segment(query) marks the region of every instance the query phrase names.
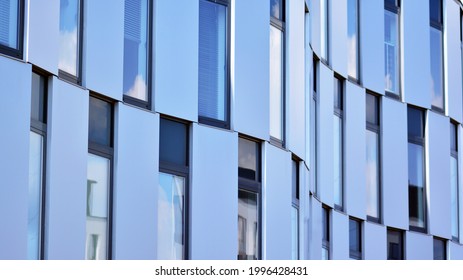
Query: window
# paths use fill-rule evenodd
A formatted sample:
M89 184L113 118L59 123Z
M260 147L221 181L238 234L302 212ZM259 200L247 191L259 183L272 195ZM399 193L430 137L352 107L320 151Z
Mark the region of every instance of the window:
M225 128L229 128L229 103L228 80L229 75L228 64L228 0L219 0L215 1L205 0L199 0L199 90L198 109L200 122Z
M350 251L349 255L351 259L355 259L359 260L362 259L362 245L361 222L358 220L351 218L349 220L349 251Z
M159 178L158 201L158 219L157 230L158 234L157 245L157 255L158 259L188 259L188 240L187 236L188 216L188 189L189 167L189 125L186 123L165 118L161 118L160 127L160 143L159 149L160 163Z
M433 259L436 260L445 260L447 259L446 250L446 240L434 237L433 240Z
M360 66L359 59L360 59L359 52L359 5L358 0L348 0L348 73L349 77L357 81L359 80L359 64Z
M59 76L64 79L74 83L81 84L81 77L82 69L81 65L82 57L82 37L83 15L83 0L60 0L60 20L59 39L60 43L59 52L59 62L58 66L59 70Z
M285 120L284 116L285 112L284 108L285 106L285 81L284 68L285 62L284 58L285 38L285 0L271 0L270 11L270 92L270 134L272 142L273 142L283 146L285 129L284 124Z
M330 258L330 209L328 208L323 207L322 210L322 260L329 260Z
M432 103L432 109L442 112L444 111L444 105L443 62L443 23L442 0L429 0L430 8L430 49L431 59L430 57L431 65L431 81Z
M238 260L256 260L260 258L260 234L261 230L260 215L261 204L260 200L261 186L261 181L260 144L246 138L240 137L239 142L238 177L239 175L238 198Z
M319 62L314 55L313 62L313 92L312 96L313 104L312 117L313 123L312 128L313 126L313 131L312 135L313 139L313 156L312 173L314 178L313 183L314 181L314 193L317 197L318 193L318 178L317 174L318 166L318 107L317 103L318 77L317 79L318 73L318 64Z
M387 259L390 260L403 260L404 258L403 245L403 231L388 228L387 231Z
M426 222L425 211L426 207L425 186L425 157L424 142L425 144L424 133L425 123L424 116L424 112L418 109L409 106L408 111L408 157L409 189L409 225L411 230L426 232Z
M333 149L334 153L334 198L335 208L342 210L343 208L343 98L343 81L336 77L334 79L334 124L334 142L333 140L334 145Z
M385 90L387 94L393 97L399 97L399 71L400 64L399 60L400 56L399 49L399 24L400 0L385 0L385 37L384 41L385 57Z
M291 227L292 235L292 253L291 257L294 261L299 259L299 198L300 192L299 169L299 161L293 157L292 164L292 200L291 219L292 229Z
M451 209L452 239L458 241L459 237L459 201L458 196L459 192L458 175L458 125L451 122L450 125L450 165L451 201Z
M151 26L150 5L151 1L145 0L125 0L124 5L124 58L123 87L124 101L143 108L150 109L151 104L150 87L150 50L151 46L150 42Z
M321 59L325 61L326 62L328 62L329 58L329 46L330 42L329 39L330 35L329 28L329 18L330 0L321 0L320 3L320 7L321 9L320 14L321 30L320 51Z
M90 95L89 104L89 143L87 167L87 204L86 211L87 215L86 222L86 259L94 260L111 258L111 208L112 177L113 145L113 107L112 103Z
M380 167L380 126L379 103L379 97L371 94L366 94L366 172L367 200L367 219L373 221L380 223L380 194L381 190Z
M43 259L44 254L43 249L44 217L45 187L45 172L46 162L45 158L47 127L47 78L34 72L32 73L31 104L31 122L30 133L29 164L28 210L28 228L27 255L28 259Z
M2 0L0 3L0 52L5 54L19 58L22 58L23 46L23 35L24 1L20 0Z

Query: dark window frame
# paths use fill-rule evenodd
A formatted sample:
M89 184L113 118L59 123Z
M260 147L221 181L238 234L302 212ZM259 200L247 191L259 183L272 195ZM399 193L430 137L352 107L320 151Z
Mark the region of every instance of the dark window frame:
M349 217L349 224L350 222L350 221L354 221L358 226L358 239L357 237L359 244L359 251L349 249L349 257L353 259L359 260L363 259L363 245L362 247L363 231L362 220L353 217ZM349 240L350 238L350 225L349 227ZM350 243L349 246L350 248Z
M397 43L397 47L398 51L397 54L398 58L396 67L397 67L399 81L398 79L397 84L398 82L397 89L397 93L394 93L385 89L385 95L393 99L400 101L401 99L402 94L401 83L401 73L402 75L401 66L401 60L402 62L401 55L401 19L400 21L401 15L401 0L395 0L395 5L391 5L392 4L386 1L388 0L384 1L384 7L385 11L388 11L397 14L397 36L398 38Z
M339 211L344 212L345 198L345 161L344 163L345 157L344 153L345 151L345 108L345 79L341 76L336 73L334 75L334 83L339 83L338 86L339 93L335 92L333 94L339 94L339 100L340 98L339 107L333 105L333 115L341 120L341 130L340 134L341 140L340 163L341 179L340 177L341 183L341 199L342 205L334 204L334 208Z
M24 0L17 0L18 5L17 16L17 37L17 41L18 47L16 48L9 47L5 45L0 44L0 53L4 54L8 56L14 57L18 59L23 59L24 45L24 33L25 9L25 5Z
M390 259L389 258L389 234L396 233L399 235L399 260L405 260L405 245L404 247L405 241L404 232L403 230L387 227L387 245L386 243L387 249L387 260L392 260Z

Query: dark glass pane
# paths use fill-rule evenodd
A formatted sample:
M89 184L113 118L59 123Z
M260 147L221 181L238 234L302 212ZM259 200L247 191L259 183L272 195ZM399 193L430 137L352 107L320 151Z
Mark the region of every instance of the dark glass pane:
M424 186L424 151L423 146L410 143L408 145L408 155L409 189L409 218L410 226L425 228L425 209Z
M445 241L443 240L434 238L433 241L434 260L446 260L446 250Z
M256 193L239 190L238 195L238 260L254 260L258 259L259 238L260 232L259 234L258 205L258 196Z
M334 80L334 108L342 110L343 108L343 104L342 95L343 85L341 80L336 78Z
M450 147L452 151L456 151L457 149L457 126L455 124L451 123L450 124Z
M329 210L325 208L323 208L322 211L322 231L323 229L322 235L323 241L329 241Z
M299 169L299 164L297 161L293 160L292 161L292 188L293 198L298 199L299 199L299 180L298 176L299 174L298 167Z
M430 0L429 2L430 16L430 20L437 23L442 23L442 0Z
M431 61L431 80L432 106L439 108L443 110L444 108L444 88L443 65L443 48L442 31L436 28L430 27L430 39Z
M424 138L424 127L423 112L420 110L412 108L408 108L408 136Z
M403 259L403 249L402 234L400 231L388 230L387 235L388 248L387 257L388 260L399 260Z
M187 125L185 124L170 120L161 118L160 127L160 161L172 163L184 166L188 165L187 147L188 143L188 138Z
M258 145L257 143L243 138L239 138L239 164L238 173L239 177L257 181L259 180L257 170L258 172Z
M270 13L271 17L273 17L279 20L284 21L284 9L285 1L283 0L270 0Z
M46 123L46 78L35 73L32 73L32 82L31 116L32 119L42 122L42 123Z
M89 141L98 144L108 146L112 146L112 105L108 102L98 99L99 98L90 97L89 116Z
M316 92L317 92L317 63L318 61L314 59L313 62L313 91Z
M459 235L459 201L458 197L459 193L458 180L458 159L452 156L450 158L450 178L451 200L451 222L452 236L458 239Z
M400 94L399 93L399 19L398 14L387 10L385 12L385 19L384 32L385 32L384 45L385 57L384 55L385 63L385 90L396 95Z
M397 6L397 1L399 0L385 0L385 6L388 6L393 7Z
M350 251L361 252L361 242L360 237L361 239L361 233L360 224L358 221L350 219L349 222L349 245Z
M375 96L367 93L366 98L366 118L367 122L372 124L379 125L379 114L378 97Z
M2 0L0 3L0 44L12 48L18 48L18 14L19 16L18 10L18 6L19 0Z

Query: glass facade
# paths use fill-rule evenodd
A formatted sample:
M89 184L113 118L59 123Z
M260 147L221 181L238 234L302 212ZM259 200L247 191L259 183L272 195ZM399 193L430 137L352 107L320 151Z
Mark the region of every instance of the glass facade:
M385 90L390 93L394 95L399 96L399 26L399 7L397 1L389 1L385 0L385 14L384 31L385 37L384 41L385 59Z
M60 17L59 40L60 47L59 48L59 57L58 68L77 81L80 79L80 70L81 37L81 0L60 0Z

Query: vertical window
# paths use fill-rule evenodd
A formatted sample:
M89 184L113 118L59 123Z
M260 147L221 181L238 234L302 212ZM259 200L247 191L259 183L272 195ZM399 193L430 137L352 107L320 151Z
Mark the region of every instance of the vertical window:
M260 155L260 147L259 143L240 137L239 142L238 177L239 175L238 198L238 254L237 258L240 260L256 260L260 258L260 233L261 229L260 220L260 210L261 206L260 197L261 190Z
M333 149L334 153L334 199L335 207L340 210L344 209L343 208L343 81L335 77L334 80L334 124L334 139L333 141L334 145Z
M460 34L461 50L461 59L462 75L462 85L463 83L463 10L461 10L460 17Z
M43 251L42 245L43 237L44 213L43 209L45 193L44 187L45 185L45 155L47 128L47 78L33 72L32 74L31 105L31 119L30 138L29 161L29 176L28 199L28 240L27 245L28 251L28 259L43 259Z
M0 3L0 52L9 55L14 56L18 58L22 58L23 44L23 29L24 5L22 0L2 0Z
M313 124L313 134L312 132L313 138L313 158L314 156L312 167L312 173L314 178L313 183L314 181L314 194L318 196L318 178L317 174L318 166L318 107L317 102L318 80L317 75L318 77L318 61L314 56L313 63L313 92L312 96L313 104L312 116Z
M157 245L157 255L158 259L188 259L187 244L188 203L189 154L189 137L188 124L169 119L161 118L160 127L160 144L159 148L160 162L159 178L158 201L158 219L157 230L158 234Z
M426 221L425 212L426 208L425 185L425 156L424 145L425 141L424 137L425 129L424 111L410 107L408 109L408 156L409 188L409 223L410 229L425 232L426 230Z
M404 258L403 245L403 232L399 230L391 229L387 228L387 259L390 260L403 260Z
M400 10L399 1L401 0L385 0L385 36L384 40L385 60L385 91L390 95L397 97L399 97L400 92L399 91L399 69L400 65L399 61L400 57L399 48L399 14Z
M94 260L111 258L111 201L112 177L113 141L113 107L111 103L90 95L89 106L89 142L87 170L87 204L86 211L87 215L86 224L86 259Z
M358 81L360 77L359 76L359 33L360 35L359 28L359 5L358 0L348 0L348 75L353 79Z
M458 241L459 237L459 201L458 196L459 192L458 175L458 128L457 124L450 123L450 169L450 174L451 176L450 180L451 186L451 210L452 238Z
M443 239L438 238L434 237L433 240L433 259L436 260L445 260L447 259L446 248L446 241Z
M299 170L299 162L293 158L292 163L292 200L291 219L292 229L291 227L292 235L292 259L295 260L299 259L299 195L300 191Z
M322 260L329 260L330 258L330 209L328 208L323 207L322 210Z
M355 219L351 218L349 220L349 251L350 251L349 255L351 259L355 259L359 260L362 259L362 245L361 222Z
M367 197L367 215L368 219L376 222L380 222L380 179L380 128L379 105L379 99L376 95L368 94L366 96L366 175Z
M285 98L284 89L285 85L284 78L284 66L285 62L284 58L285 38L285 0L271 0L270 11L270 92L270 135L272 141L283 145L285 129L284 124L285 120L284 115Z
M328 62L329 58L329 36L330 38L329 29L329 4L330 0L320 0L320 6L321 10L320 13L321 33L320 31L321 37L320 44L321 58L326 62Z
M82 43L82 26L83 19L82 12L83 0L60 0L60 20L59 39L60 43L59 58L59 76L64 79L79 84L81 83L81 75L82 69L81 65Z
M443 64L443 21L442 0L429 0L430 10L430 49L431 59L430 57L431 65L431 81L432 103L432 108L442 112L444 111L444 103Z
M198 102L199 121L208 124L228 128L229 124L228 62L228 0L220 0L216 1L204 0L200 0L199 5L199 86L199 98Z
M124 101L128 102L141 107L150 109L150 69L149 65L150 55L150 11L151 7L148 0L125 0L124 5L124 60L123 85Z

